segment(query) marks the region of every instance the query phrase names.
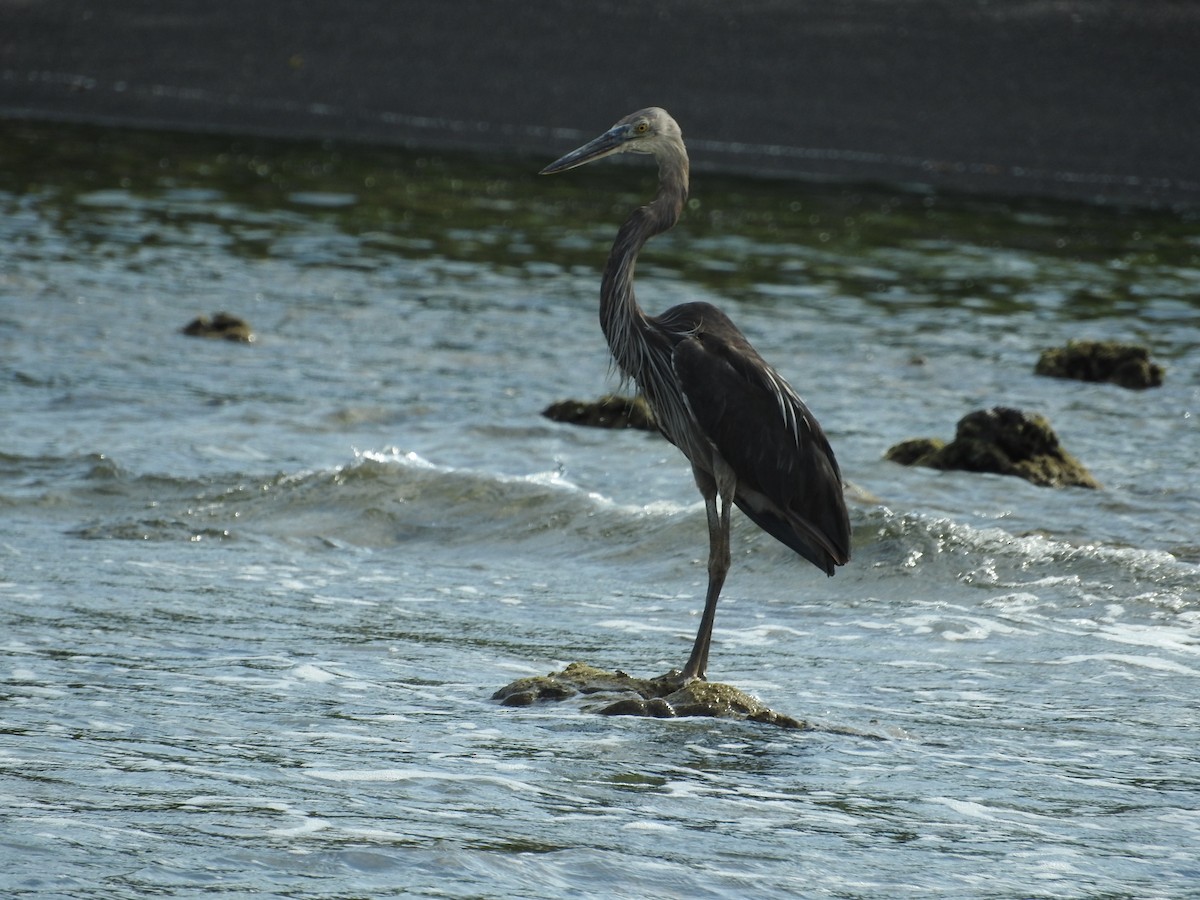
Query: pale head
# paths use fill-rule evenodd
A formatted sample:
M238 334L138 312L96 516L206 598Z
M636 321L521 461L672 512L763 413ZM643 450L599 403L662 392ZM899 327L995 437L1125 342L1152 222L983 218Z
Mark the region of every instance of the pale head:
M674 119L663 108L651 107L633 113L623 118L601 135L545 167L540 174L551 174L568 170L614 154L629 152L651 154L663 160L664 156L684 154L681 131Z

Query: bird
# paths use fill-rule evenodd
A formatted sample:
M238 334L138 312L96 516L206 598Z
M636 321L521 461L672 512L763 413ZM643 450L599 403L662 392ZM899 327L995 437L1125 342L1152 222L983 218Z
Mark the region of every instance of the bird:
M661 433L686 456L705 505L709 538L708 581L704 608L691 653L683 668L664 675L683 684L705 679L717 605L731 562L731 506L735 505L760 528L829 575L850 560L850 527L839 466L825 433L799 394L764 360L734 323L715 305L705 302L687 302L650 316L638 304L632 287L638 255L649 239L675 226L689 195L689 159L679 124L663 109L653 106L627 115L602 134L544 167L540 174L560 173L620 153L650 154L657 162L660 182L654 199L631 212L618 230L601 278L599 319L612 356L622 378L632 382L648 404Z

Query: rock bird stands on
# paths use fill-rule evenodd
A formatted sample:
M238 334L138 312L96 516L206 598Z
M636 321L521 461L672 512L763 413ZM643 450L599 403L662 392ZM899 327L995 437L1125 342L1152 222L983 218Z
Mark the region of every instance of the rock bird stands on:
M711 304L699 302L680 304L655 317L646 314L634 300L633 277L636 260L645 242L676 224L688 195L689 162L679 126L665 110L650 107L627 116L603 134L542 169L542 175L561 172L613 154L628 152L654 155L659 167L659 189L652 202L632 212L619 230L603 272L599 318L617 366L646 399L663 434L687 456L706 506L710 545L706 602L693 650L678 678L683 682L704 678L718 598L730 565L730 515L732 502L769 534L830 575L850 558L850 531L839 468L824 432L799 395L758 353L727 316Z

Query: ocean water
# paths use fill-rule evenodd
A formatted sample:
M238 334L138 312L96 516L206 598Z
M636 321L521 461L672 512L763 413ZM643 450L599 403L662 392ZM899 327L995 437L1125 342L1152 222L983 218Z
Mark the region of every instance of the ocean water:
M720 177L699 171L684 222L645 251L638 296L652 312L689 298L718 302L805 397L827 430L851 487L854 560L830 580L734 514L734 564L718 614L709 674L823 729L795 732L731 721L603 719L572 703L505 709L488 698L503 683L579 660L650 676L685 660L704 596L705 517L682 455L654 435L557 425L539 415L554 400L595 397L616 388L595 314L599 270L620 217L653 190L653 170L616 164L539 180L540 160L439 157L394 150L15 125L0 135L0 887L5 897L277 896L282 897L1188 897L1200 893L1200 376L1200 222L1186 214ZM996 476L904 468L882 460L888 445L917 435L949 438L962 414L1001 404L1044 414L1104 488L1051 490ZM1140 392L1033 376L1037 353L1076 337L1144 342L1168 371L1162 388ZM182 336L188 320L220 309L246 317L258 336L250 346Z

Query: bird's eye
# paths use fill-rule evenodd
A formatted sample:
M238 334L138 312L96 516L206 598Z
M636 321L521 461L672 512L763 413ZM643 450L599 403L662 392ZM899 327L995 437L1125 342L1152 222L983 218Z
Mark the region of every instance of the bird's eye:
M642 121L637 123L634 129L636 134L644 134L648 132L649 128L649 123Z

